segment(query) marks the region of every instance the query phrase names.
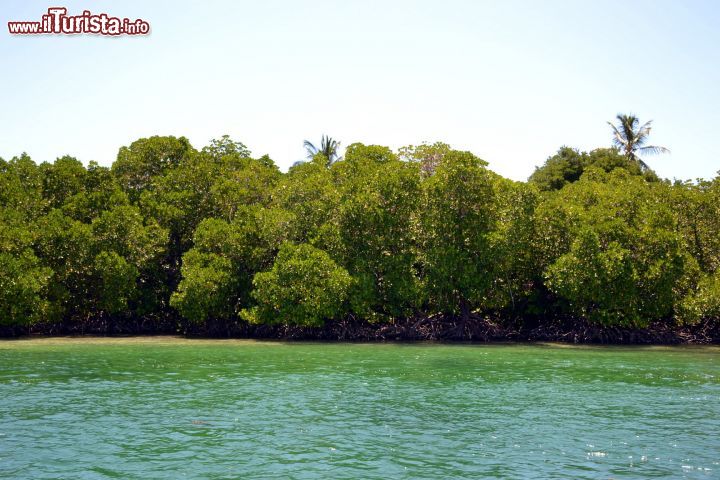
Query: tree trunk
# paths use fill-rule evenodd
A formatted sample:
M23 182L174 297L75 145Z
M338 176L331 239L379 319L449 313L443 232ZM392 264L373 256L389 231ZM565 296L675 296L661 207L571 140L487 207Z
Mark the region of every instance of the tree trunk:
M470 319L470 305L468 301L463 297L460 301L460 311L461 313L460 324L458 327L458 338L464 338L465 328Z

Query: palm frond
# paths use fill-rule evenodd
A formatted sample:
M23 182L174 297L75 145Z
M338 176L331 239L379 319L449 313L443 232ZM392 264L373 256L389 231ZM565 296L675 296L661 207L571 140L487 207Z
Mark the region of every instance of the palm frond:
M637 118L631 115L618 115L619 119L621 120L622 132L623 137L625 140L625 144L626 148L630 147L634 144L635 140L635 126L638 122Z
M670 153L670 150L664 147L660 146L645 146L638 149L641 153L646 154L653 154Z
M303 144L304 147L307 153L307 158L312 159L312 157L318 153L318 149L316 148L314 144L307 140L305 140Z
M642 133L648 136L652 128L652 120L650 120L645 123L638 129L638 133Z
M652 129L652 119L644 124L636 131L635 136L635 145L639 147L643 145L647 140L649 136Z
M613 131L613 142L616 146L620 147L624 147L627 143L626 140L623 135L618 129L615 125L610 122L607 122Z

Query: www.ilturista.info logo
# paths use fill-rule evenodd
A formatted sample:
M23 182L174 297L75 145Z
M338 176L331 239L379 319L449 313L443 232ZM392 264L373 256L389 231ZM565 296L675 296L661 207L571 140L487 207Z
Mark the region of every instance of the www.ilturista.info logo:
M86 9L81 15L67 16L67 9L63 7L52 7L47 9L47 14L43 15L40 21L8 21L9 33L21 35L46 34L91 34L116 36L121 35L147 35L150 31L150 26L148 22L141 19L131 20L127 18L112 17L104 13L94 15Z

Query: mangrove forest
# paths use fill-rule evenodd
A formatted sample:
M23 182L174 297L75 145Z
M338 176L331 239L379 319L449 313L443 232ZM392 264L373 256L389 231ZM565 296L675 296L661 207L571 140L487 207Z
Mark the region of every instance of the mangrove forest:
M336 141L326 136L318 147L307 141L308 158L283 173L268 156L253 156L245 145L224 135L198 150L185 137L161 136L142 138L120 148L112 167L83 163L68 155L39 165L25 154L0 162L0 330L4 336L32 333L192 333L212 335L350 339L507 339L544 338L597 341L663 340L663 335L715 340L720 309L720 179L686 181L661 179L642 159L644 145L637 119L619 115L613 146L585 152L562 146L523 183L498 176L477 155L439 143L410 146L395 151L383 146L352 143L340 158Z

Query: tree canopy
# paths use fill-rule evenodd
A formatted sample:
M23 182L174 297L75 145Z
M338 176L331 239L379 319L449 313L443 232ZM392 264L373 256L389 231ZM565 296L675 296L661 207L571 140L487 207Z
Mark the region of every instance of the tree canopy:
M225 135L196 150L184 137L145 137L120 148L115 163L109 168L66 156L38 165L25 154L0 163L0 324L22 326L44 323L83 325L98 321L129 325L163 317L177 326L208 323L318 326L348 318L390 325L398 319L439 314L464 321L472 315L490 315L507 322L546 321L557 316L570 316L603 326L644 326L652 322L691 323L720 314L720 178L691 182L663 181L636 156L646 152L649 127L624 116L617 128L617 146L584 152L563 146L524 182L515 182L494 174L478 156L440 143L404 147L396 151L379 145L350 144L344 158L337 158L337 142L325 137L310 159L282 173L268 156L253 156L244 144Z

